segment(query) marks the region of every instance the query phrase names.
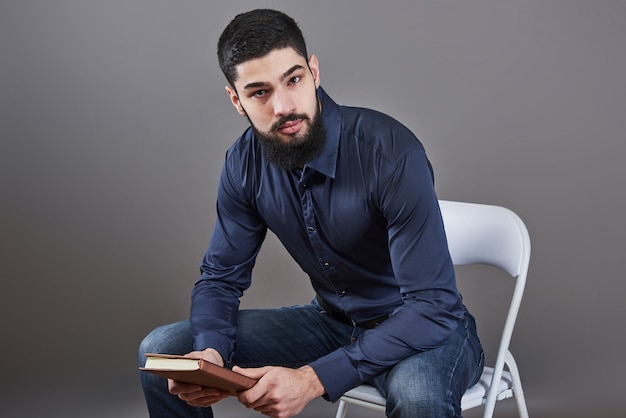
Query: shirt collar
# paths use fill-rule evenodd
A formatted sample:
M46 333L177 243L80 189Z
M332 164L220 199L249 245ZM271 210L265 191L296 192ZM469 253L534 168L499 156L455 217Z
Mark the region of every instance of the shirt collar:
M317 92L322 108L322 118L326 131L326 141L325 146L321 154L310 162L306 164L306 167L313 169L331 178L335 177L338 153L338 149L341 130L341 123L342 119L339 105L336 104L325 92L320 86Z

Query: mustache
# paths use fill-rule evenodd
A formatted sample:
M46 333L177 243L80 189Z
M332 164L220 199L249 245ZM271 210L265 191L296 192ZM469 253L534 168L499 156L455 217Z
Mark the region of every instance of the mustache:
M271 130L271 131L275 131L279 129L279 127L287 122L297 120L309 120L309 117L305 114L297 114L293 113L282 117L276 122L272 125Z

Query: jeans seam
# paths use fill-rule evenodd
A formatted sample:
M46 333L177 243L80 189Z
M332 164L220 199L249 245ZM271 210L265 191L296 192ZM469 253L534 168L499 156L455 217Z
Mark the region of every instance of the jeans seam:
M448 394L449 398L453 401L451 405L456 405L456 401L453 397L453 394L451 390L452 386L453 377L454 377L460 360L462 356L462 354L466 349L468 345L469 337L469 331L467 325L468 321L464 321L458 326L462 326L465 328L463 344L458 352L457 357L455 360L453 368L451 370L447 387L448 387ZM459 405L460 408L460 402Z

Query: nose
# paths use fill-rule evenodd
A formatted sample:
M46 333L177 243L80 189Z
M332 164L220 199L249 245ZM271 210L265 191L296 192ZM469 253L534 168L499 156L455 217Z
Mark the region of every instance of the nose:
M288 92L282 91L281 89L277 89L273 96L273 100L274 112L275 116L283 116L288 115L294 113L295 109L295 104Z

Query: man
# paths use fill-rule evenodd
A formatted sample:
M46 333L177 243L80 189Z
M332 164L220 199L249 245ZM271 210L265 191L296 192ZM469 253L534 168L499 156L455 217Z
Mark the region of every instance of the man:
M433 417L460 416L460 399L467 387L476 382L482 371L483 356L472 316L466 311L456 285L430 166L422 146L409 130L390 117L371 110L339 106L321 89L318 59L307 54L305 43L297 24L283 13L271 10L256 10L236 16L223 32L218 43L219 64L229 83L225 90L238 113L248 118L251 125L228 151L219 184L217 203L218 219L193 292L190 320L157 328L143 340L139 353L158 352L199 357L260 380L254 387L237 395L241 403L271 417L290 417L300 412L308 402L320 396L335 402L346 391L366 381L375 384L387 398L388 417ZM310 305L270 309L239 310L239 298L250 285L252 268L268 228L274 233L309 277L317 295ZM186 384L143 374L142 382L151 416L213 416L210 406L228 395L218 389Z

